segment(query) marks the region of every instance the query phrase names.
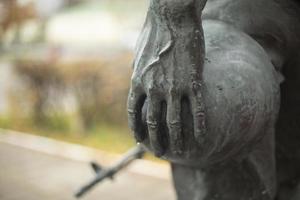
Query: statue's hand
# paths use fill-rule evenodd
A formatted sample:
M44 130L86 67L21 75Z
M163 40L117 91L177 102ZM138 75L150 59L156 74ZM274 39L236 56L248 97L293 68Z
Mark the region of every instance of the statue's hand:
M193 117L194 131L193 131L196 141L201 141L205 130L203 101L201 92L202 90L202 81L200 67L184 61L184 58L177 58L187 64L184 66L177 63L175 57L173 61L167 57L150 68L136 68L133 74L130 92L128 99L128 105L129 123L137 141L150 143L152 149L157 156L162 156L166 150L178 155L184 151L183 147L182 124L182 104L183 98L189 102ZM146 119L147 125L143 124L142 115L142 110L146 100ZM160 129L165 122L168 130L168 135ZM184 54L184 48L177 53L182 57Z
M161 156L165 154L180 155L185 152L184 145L186 140L192 140L190 136L183 137L182 130L182 104L183 100L187 101L192 112L193 118L190 122L193 127L192 135L194 135L193 139L198 142L202 142L205 129L204 118L204 109L202 95L202 73L205 49L203 32L198 14L198 9L202 9L205 1L203 0L201 4L194 0L152 0L150 6L146 21L137 46L137 51L128 102L129 124L138 142L142 142L151 148L157 156ZM146 119L142 119L142 112L143 106L146 110ZM166 126L166 131L163 130Z

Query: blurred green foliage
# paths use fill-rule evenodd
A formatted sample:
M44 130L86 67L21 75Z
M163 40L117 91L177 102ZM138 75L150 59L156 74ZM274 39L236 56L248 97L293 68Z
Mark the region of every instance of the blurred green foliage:
M126 150L134 144L127 127L127 123L126 102L130 79L130 68L126 66L131 60L131 54L125 53L112 60L104 60L100 59L94 60L74 60L66 62L59 60L42 61L39 59L25 58L27 59L17 59L14 63L14 71L19 82L17 93L10 93L10 114L0 118L0 128L7 128L37 134L68 141L119 152Z
M52 138L65 141L84 145L116 153L123 153L127 150L135 145L134 141L131 136L128 130L124 127L117 126L109 124L99 124L90 129L83 134L74 130L70 129L70 118L66 117L56 117L48 118L47 124L41 124L37 125L32 123L34 122L30 119L23 119L18 121L14 121L11 117L3 116L0 119L0 128L7 129L11 129L15 130Z
M50 131L54 131L69 132L71 129L70 123L70 119L69 117L56 115L57 116L47 117L47 119L43 122L44 123L40 125L41 127L46 129ZM38 123L37 125L39 125Z
M6 116L1 116L0 119L0 127L4 129L7 129L12 127L12 123L11 118L10 118Z

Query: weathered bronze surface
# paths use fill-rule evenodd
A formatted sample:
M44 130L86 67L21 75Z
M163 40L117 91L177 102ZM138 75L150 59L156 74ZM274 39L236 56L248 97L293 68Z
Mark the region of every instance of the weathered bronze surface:
M150 151L156 155L171 162L175 187L179 200L275 200L297 200L300 196L300 94L300 2L295 0L207 0L151 0L145 23L137 45L133 76L128 101L129 124L137 141L141 143Z

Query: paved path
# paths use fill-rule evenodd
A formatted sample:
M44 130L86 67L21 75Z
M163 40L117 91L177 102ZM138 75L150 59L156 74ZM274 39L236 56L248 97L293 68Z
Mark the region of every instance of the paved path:
M87 182L93 175L90 169L85 162L76 161L61 157L47 154L3 142L0 141L0 200L70 200L75 199L72 195L75 190L81 185ZM115 182L106 181L98 186L91 192L81 199L83 200L171 200L175 199L170 180L156 178L126 171L122 171L116 178Z

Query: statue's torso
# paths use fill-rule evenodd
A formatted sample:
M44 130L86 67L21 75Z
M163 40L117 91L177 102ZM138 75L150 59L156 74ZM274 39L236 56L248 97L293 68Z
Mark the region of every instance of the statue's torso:
M291 187L295 187L300 179L294 177L299 177L300 159L299 147L300 141L299 132L300 114L299 104L300 68L300 13L300 0L209 0L203 14L204 18L214 19L219 20L232 25L246 33L261 44L267 52L271 52L270 56L275 52L275 58L273 64L277 70L281 71L285 79L281 86L281 107L276 127L276 147L278 188L282 188L286 187L292 192ZM284 196L278 199L288 199L288 197ZM282 61L275 62L278 57ZM278 193L282 193L279 189Z
M232 25L246 33L261 43L269 48L274 48L287 59L300 47L300 4L293 0L208 0L205 8L203 12L203 18L220 20L224 22Z

